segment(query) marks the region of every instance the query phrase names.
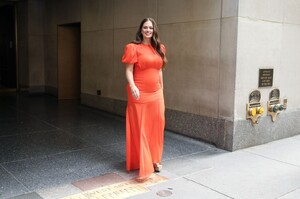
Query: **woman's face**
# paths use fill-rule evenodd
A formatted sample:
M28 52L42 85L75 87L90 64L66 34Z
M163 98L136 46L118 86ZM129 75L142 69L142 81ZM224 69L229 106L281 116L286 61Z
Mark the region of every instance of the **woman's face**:
M143 36L143 39L150 39L153 35L153 25L151 21L147 21L143 24L141 32Z

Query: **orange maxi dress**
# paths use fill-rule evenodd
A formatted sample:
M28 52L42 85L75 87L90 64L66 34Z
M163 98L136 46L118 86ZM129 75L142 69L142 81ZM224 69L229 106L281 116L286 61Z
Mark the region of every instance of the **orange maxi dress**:
M121 61L126 64L134 64L133 78L136 85L140 92L140 96L138 100L133 98L129 85L126 86L128 98L126 113L126 167L127 171L139 169L139 177L149 177L154 172L153 163L157 163L161 162L163 150L165 119L165 109L162 85L159 83L159 73L163 64L161 57L159 56L151 45L129 43L125 48L124 54ZM161 49L165 54L165 48L162 44Z

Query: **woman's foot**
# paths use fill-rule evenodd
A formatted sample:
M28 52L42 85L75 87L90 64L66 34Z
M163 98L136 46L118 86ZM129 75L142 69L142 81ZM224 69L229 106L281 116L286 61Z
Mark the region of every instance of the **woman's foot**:
M162 169L162 164L158 163L153 163L154 171L156 172L160 172Z

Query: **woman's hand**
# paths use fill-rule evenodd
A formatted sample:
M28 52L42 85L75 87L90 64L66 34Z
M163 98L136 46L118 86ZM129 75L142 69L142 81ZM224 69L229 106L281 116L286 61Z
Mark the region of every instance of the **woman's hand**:
M131 93L134 99L138 100L140 96L140 93L138 88L134 85L130 85Z
M139 90L136 86L134 82L133 75L134 68L134 64L126 64L126 77L129 84L130 85L131 93L134 99L138 100L140 96L140 94Z

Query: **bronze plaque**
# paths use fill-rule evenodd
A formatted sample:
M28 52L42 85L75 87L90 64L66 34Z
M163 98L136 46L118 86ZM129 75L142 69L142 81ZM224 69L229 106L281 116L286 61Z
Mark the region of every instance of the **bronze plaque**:
M261 94L260 91L256 90L254 91L252 91L249 96L249 103L260 102L261 98Z
M273 69L259 69L259 87L272 87L273 85Z
M269 96L269 100L271 101L274 100L278 100L280 97L280 93L279 89L274 89L270 92Z

